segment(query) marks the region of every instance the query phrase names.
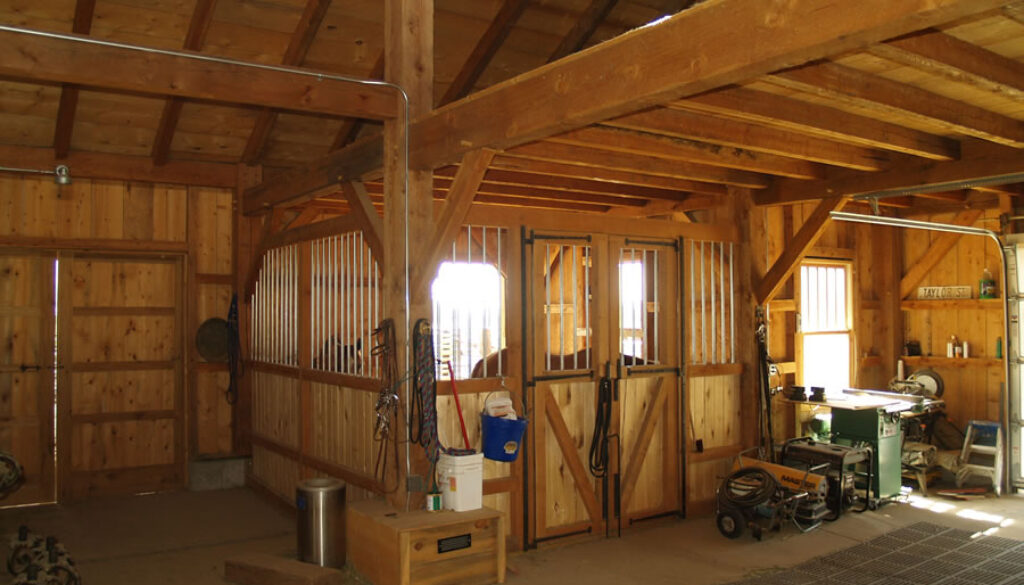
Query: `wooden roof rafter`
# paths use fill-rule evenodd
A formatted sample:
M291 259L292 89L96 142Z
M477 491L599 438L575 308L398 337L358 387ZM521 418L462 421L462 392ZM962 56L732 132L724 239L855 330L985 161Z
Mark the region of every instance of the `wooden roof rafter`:
M160 166L167 162L169 155L170 149L184 103L183 98L176 96L166 98L152 147L151 155L156 165ZM193 51L199 51L204 44L212 19L217 0L197 0L183 45L183 49Z
M285 66L299 66L305 58L331 3L331 0L307 0L306 6L293 32L281 63ZM262 108L257 117L243 151L242 162L249 164L255 163L263 151L278 115L276 111L270 108Z
M53 146L56 159L66 159L69 153L79 94L79 86L74 84L64 84L62 85L54 133ZM88 35L91 30L96 0L76 0L72 31L77 34Z

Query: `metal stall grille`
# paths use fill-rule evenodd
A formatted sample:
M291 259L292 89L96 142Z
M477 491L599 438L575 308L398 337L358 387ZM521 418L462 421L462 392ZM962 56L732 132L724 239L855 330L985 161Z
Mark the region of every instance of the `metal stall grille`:
M689 271L688 294L690 301L689 309L690 339L689 362L696 364L712 364L733 363L736 359L735 330L734 243L690 241L688 253Z
M505 306L507 265L508 261L507 230L503 228L466 225L453 241L449 258L442 262L431 288L435 343L438 360L452 364L456 379L496 377L507 375L508 363L505 334ZM438 379L445 380L450 378L447 366L438 369Z
M633 247L622 247L619 253L619 347L620 363L624 365L651 365L660 363L660 342L661 300L659 296L659 267L662 260L659 250L650 250Z
M298 366L298 361L298 245L291 245L269 250L264 255L251 304L251 335L250 344L253 360L281 365Z
M314 369L357 376L378 377L380 373L379 361L369 350L373 340L373 331L380 319L380 271L369 247L364 240L362 232L351 232L310 242L311 273L311 293L310 362Z
M592 250L590 245L544 243L544 304L545 354L543 364L544 370L555 371L590 369L592 361L591 346L591 284Z

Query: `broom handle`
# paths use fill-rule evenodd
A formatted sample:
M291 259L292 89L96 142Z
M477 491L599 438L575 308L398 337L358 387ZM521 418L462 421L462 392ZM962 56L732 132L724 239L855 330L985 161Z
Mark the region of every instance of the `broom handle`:
M453 369L450 359L446 363L452 388L452 390L456 405L466 449L471 451L471 447L466 427L464 420L460 402L456 387L456 383Z

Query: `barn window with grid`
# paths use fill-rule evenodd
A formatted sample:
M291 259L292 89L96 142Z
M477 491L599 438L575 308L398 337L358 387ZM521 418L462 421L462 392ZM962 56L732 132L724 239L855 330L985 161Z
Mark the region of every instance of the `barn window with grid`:
M851 373L851 339L849 291L849 265L845 263L805 263L800 270L800 327L802 339L802 377L804 386L820 386L826 388L826 393L838 393L849 386Z

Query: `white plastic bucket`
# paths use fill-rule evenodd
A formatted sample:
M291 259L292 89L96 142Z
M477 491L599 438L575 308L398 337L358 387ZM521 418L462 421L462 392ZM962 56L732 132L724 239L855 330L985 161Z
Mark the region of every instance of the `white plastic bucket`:
M456 511L467 511L482 508L482 488L483 456L482 452L468 455L455 455L441 454L437 466L437 471L441 487L443 508Z

